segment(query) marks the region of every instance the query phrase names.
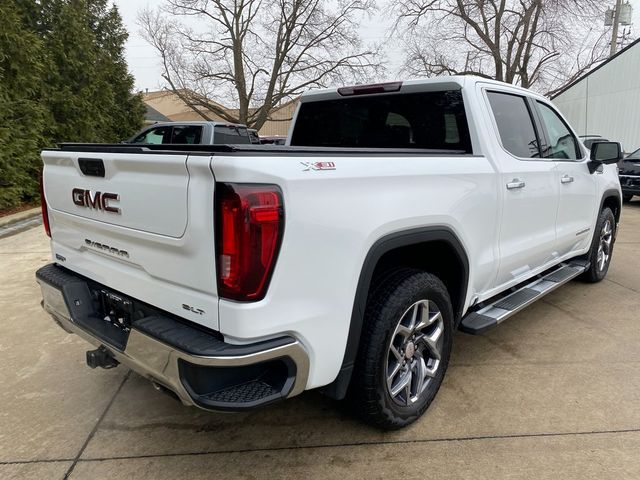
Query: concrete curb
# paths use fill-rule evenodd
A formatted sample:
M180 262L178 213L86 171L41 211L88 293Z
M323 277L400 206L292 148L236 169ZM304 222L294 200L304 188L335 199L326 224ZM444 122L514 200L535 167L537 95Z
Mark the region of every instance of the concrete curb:
M41 215L41 207L34 207L34 208L13 214L5 216L0 218L0 227L4 227L9 225Z

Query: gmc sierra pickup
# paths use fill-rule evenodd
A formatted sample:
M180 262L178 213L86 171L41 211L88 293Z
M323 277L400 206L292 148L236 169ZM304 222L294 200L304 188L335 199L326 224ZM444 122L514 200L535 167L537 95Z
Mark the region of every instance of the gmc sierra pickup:
M454 330L480 334L575 277L595 283L607 275L623 202L615 164L620 158L620 145L612 142L597 143L589 153L549 100L519 87L469 76L347 87L304 93L285 146L127 145L64 144L43 152L43 213L54 261L37 272L45 309L63 329L81 336L97 348L86 353L89 366L111 367L123 363L186 404L212 410L242 410L261 406L317 388L336 399L348 398L365 421L384 429L400 428L419 418L435 397L449 363Z

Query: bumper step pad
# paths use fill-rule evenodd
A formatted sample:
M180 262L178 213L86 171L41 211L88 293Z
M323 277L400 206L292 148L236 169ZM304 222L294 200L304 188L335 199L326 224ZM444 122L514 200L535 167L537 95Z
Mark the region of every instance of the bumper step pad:
M535 278L528 284L521 287L514 292L498 299L473 312L468 313L462 320L459 327L462 332L473 334L479 334L495 326L557 288L573 279L582 273L589 267L589 263L581 260L577 260L569 263L560 264L556 269L539 278Z
M265 398L280 394L279 391L271 385L259 380L255 380L241 385L234 386L206 395L208 399L214 402L233 404L245 404L259 401Z

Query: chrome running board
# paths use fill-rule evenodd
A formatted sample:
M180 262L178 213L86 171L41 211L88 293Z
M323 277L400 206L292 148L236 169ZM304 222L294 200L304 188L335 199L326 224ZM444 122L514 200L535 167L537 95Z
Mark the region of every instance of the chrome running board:
M469 313L462 319L459 329L465 333L474 334L479 334L497 325L557 288L573 279L589 268L589 262L585 260L573 260L568 263L562 263L554 270L541 277L535 277L530 283L525 285L508 295L500 298L478 310Z

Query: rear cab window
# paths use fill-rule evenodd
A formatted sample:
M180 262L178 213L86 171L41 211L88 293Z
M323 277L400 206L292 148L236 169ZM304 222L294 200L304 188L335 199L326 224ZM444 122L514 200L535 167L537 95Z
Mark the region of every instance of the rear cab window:
M498 130L499 135L503 148L513 156L524 159L535 158L541 158L540 144L538 135L534 126L533 118L525 97L515 94L493 91L488 91L487 96Z
M303 102L298 112L291 138L291 146L359 148L380 148L425 149L457 151L461 153L473 153L461 90L446 90L448 91L355 96L329 100Z

